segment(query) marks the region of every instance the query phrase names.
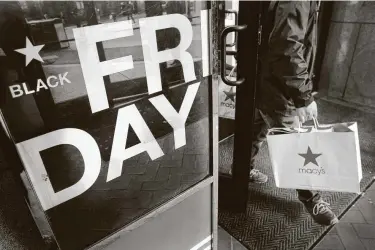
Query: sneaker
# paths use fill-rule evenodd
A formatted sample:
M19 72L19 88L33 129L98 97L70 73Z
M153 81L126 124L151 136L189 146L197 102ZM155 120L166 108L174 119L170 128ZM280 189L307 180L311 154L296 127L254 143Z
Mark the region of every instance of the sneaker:
M339 222L338 218L336 216L330 207L330 204L324 201L320 197L318 193L311 198L310 199L305 201L301 200L304 205L306 209L310 214L315 222L321 225L328 226L333 225Z
M268 176L262 173L259 170L253 169L250 171L249 178L249 182L254 183L259 183L257 184L266 183L268 180ZM232 166L230 170L229 169L229 174L232 175Z

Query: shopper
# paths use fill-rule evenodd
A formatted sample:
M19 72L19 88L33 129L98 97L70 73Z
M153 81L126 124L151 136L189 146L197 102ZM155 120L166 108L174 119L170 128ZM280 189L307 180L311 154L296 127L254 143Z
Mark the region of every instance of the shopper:
M135 22L135 21L133 17L134 7L132 3L128 1L124 3L121 3L121 10L124 16L127 16L127 20L130 20L131 19L134 24Z
M186 3L183 1L168 1L166 5L166 10L167 14L179 14L186 15ZM181 37L179 32L175 29L171 29L166 32L167 37L165 45L166 49L171 49L177 47L180 42ZM177 60L174 60L167 63L167 67L174 67L178 64Z
M6 2L0 2L0 34L8 34L6 35L0 36L0 47L5 56L2 61L4 65L0 65L3 69L5 67L4 60L6 60L6 66L11 69L17 71L17 82L22 83L25 79L25 71L25 56L15 51L17 49L25 47L25 42L27 34L26 30L27 24L23 13L21 8L17 2L12 3ZM3 82L0 82L2 88L8 89L5 87Z
M314 1L273 1L268 3L265 13L266 18L263 27L261 57L262 81L257 97L257 107L254 121L252 150L251 161L250 182L259 183L267 182L267 176L254 168L254 162L260 148L266 137L267 130L272 127L298 127L299 123L303 123L317 116L317 105L312 95L312 88L313 68L316 51L317 39L317 24L318 2ZM332 225L339 221L327 203L323 201L319 194L306 190L297 190L299 199L316 222L323 225Z

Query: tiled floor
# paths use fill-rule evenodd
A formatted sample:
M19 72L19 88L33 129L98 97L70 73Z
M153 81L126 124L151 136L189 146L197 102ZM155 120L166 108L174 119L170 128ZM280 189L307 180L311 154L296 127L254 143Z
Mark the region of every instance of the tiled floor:
M373 184L365 193L345 215L340 221L323 239L314 249L315 250L375 250L375 184Z

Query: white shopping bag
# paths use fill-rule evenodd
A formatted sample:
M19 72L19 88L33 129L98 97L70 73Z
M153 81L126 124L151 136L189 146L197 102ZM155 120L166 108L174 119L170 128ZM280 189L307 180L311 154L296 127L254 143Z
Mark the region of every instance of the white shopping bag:
M236 87L230 86L225 84L224 82L220 81L219 86L219 117L235 120L235 103L236 91ZM230 73L228 78L231 79L231 78L235 80L235 77L232 77L233 73L236 68L236 66L235 66Z
M362 167L361 162L357 122L326 125L318 125L316 121L315 127L304 127L293 129L286 129L278 128L270 129L267 138L276 186L280 188L331 191L360 193L360 182L362 178Z

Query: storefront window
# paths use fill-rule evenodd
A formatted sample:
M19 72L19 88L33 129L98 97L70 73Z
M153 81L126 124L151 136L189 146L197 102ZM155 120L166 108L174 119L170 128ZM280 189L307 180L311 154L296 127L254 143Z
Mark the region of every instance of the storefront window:
M89 2L83 1L20 1L9 13L17 17L21 25L3 22L2 32L7 32L7 38L1 33L1 47L7 54L6 44L16 41L10 48L6 57L11 63L6 66L7 81L3 89L6 96L2 111L7 126L18 149L28 175L48 218L57 240L62 249L82 249L113 233L202 180L210 175L209 167L210 161L209 115L210 109L209 86L210 80L204 62L209 45L207 37L202 38L202 30L208 29L207 15L200 11L207 9L206 2L162 1ZM8 23L21 30L24 19L26 28L22 31L16 30L12 33ZM155 36L157 45L157 51L152 45Z

